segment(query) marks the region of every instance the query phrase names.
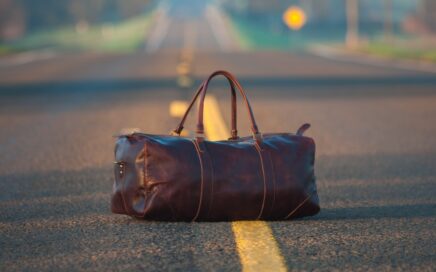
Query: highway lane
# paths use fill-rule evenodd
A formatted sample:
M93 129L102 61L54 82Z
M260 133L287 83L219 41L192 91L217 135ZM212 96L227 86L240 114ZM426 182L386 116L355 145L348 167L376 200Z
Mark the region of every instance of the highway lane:
M126 127L137 127L149 133L167 133L177 125L177 119L169 115L169 105L176 100L188 100L196 87L178 88L176 67L181 62L181 51L186 50L193 52L191 75L196 84L215 69L225 69L235 73L245 87L253 106L259 127L263 132L295 131L304 121L313 124L307 134L315 138L317 145L316 167L322 211L316 217L288 222L268 222L286 266L295 270L331 269L365 270L434 270L436 167L436 79L434 74L383 68L360 64L329 60L301 53L273 52L222 52L205 18L200 15L191 21L192 11L177 13L169 9L171 24L157 51L125 54L70 53L19 65L0 67L0 244L0 270L176 270L197 271L214 270L233 271L242 269L231 223L179 223L145 222L109 213L109 201L112 184L113 134ZM227 123L229 119L229 93L223 80L211 84L211 92L219 103L219 112ZM239 111L240 134L248 134L248 123L241 104ZM191 116L186 127L192 131L195 120Z
M200 267L204 269L216 267L222 258L231 261L229 268L237 268L239 265L228 223L218 226L211 224L194 225L190 224L143 223L138 221L110 214L108 204L112 181L113 140L112 135L124 127L140 127L147 131L160 133L169 131L176 123L168 114L168 106L171 100L180 96L174 88L134 89L115 88L116 78L123 77L121 70L130 76L140 78L154 75L143 66L159 70L163 56L159 58L140 56L141 61L134 61L139 56L109 57L101 62L87 62L84 56L75 56L80 64L67 73L55 74L50 80L58 82L74 80L81 73L104 82L97 90L85 89L72 89L70 84L55 85L56 89L45 91L37 88L33 91L2 95L1 124L2 128L1 139L2 161L1 168L1 242L2 246L1 261L2 270L43 269L118 269L129 268L155 270L160 268L173 269L184 269ZM106 68L119 66L124 60L129 62L128 70ZM167 73L175 73L175 62L178 58L168 55L173 63ZM23 67L23 78L30 72ZM105 84L113 91L102 91ZM39 63L44 66L51 63ZM165 71L160 74L165 78Z
M0 95L1 203L1 265L11 270L36 269L147 269L232 270L241 268L230 223L200 224L144 222L110 214L108 204L112 178L112 135L122 127L138 127L148 132L163 133L170 131L178 121L168 115L168 107L172 100L187 99L194 90L181 90L176 87L176 66L180 56L175 51L156 54L86 56L82 55L65 56L0 71ZM317 140L317 172L322 211L317 217L290 222L273 222L269 224L288 267L304 269L321 268L431 270L434 266L435 183L436 141L434 77L430 75L335 62L309 56L275 52L219 54L197 52L193 65L194 76L199 79L216 68L226 68L240 77L252 101L261 131L294 131L302 122L311 122L313 127L307 133ZM223 80L212 85L211 92L218 99L224 119L228 120L229 99ZM240 133L249 132L243 107L239 107ZM43 72L61 63L58 72ZM187 127L193 128L193 117Z
M313 66L307 64L317 59L302 57L289 57L287 67L282 63L278 73L292 71L287 78L268 86L269 79L257 80L262 86L256 87L255 71L246 74L239 72L248 89L260 128L264 131L281 131L296 130L301 123L310 122L313 126L307 133L317 140L317 168L318 184L323 210L316 218L295 222L291 225L285 222L269 223L289 266L297 269L332 268L356 270L374 269L429 270L433 267L435 204L435 140L432 136L435 132L435 90L434 79L429 81L425 75L393 70L376 69L372 67L330 62L331 67L339 66L348 73L340 73L335 69L325 69L323 74L318 68L330 63L320 60ZM256 76L267 75L269 63L266 59L262 62L267 68ZM241 118L241 131L248 131L248 123ZM222 112L226 113L231 105L222 102ZM292 63L299 63L302 67L291 68ZM248 67L253 67L248 60L244 60ZM339 80L324 81L330 77ZM216 90L214 95L223 96ZM269 75L274 79L281 76ZM268 54L272 60L274 54ZM366 74L360 71L366 68ZM405 77L411 82L403 81Z

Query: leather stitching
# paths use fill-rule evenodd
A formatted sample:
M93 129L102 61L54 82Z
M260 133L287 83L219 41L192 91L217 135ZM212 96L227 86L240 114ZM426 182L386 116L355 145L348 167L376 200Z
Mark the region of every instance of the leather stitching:
M285 217L285 220L289 218L300 208L312 197L312 194L311 194L302 202L292 211Z
M266 178L265 173L264 164L262 156L261 151L256 143L254 146L257 151L259 155L261 166L262 171L264 188L264 192L263 196L262 205L258 216L257 219L260 219L263 212L266 200L267 189L266 186Z
M124 211L129 214L125 200L124 193L124 182L126 175L124 172L124 175L121 177L120 175L120 180L119 180L121 184L121 188L120 195L123 203ZM126 171L126 162L124 165L124 171L125 173ZM119 166L117 163L118 168L120 167ZM118 170L117 168L117 173L119 170L119 169Z
M211 209L213 201L213 197L214 181L214 170L212 156L211 157L209 153L210 162L211 174L211 182L210 187L211 185L210 192L211 192L209 198L210 196L209 204L206 217L210 217L209 216ZM204 152L206 152L205 150Z
M276 184L275 171L273 161L270 154L269 154L268 158L269 157L272 173L271 171L272 176L273 190L273 197L271 206L270 210L270 214L274 209L275 200L276 194ZM269 216L269 214L266 215Z
M146 145L144 142L143 151L142 149L143 155L143 177L143 187L145 187L145 190L143 190L143 193L148 194L148 183L147 185L148 176L147 159L148 157L146 153ZM145 209L147 205L146 196L144 196L144 204L143 211L141 216L144 217L146 212Z
M124 208L125 211L128 212L127 205L125 201L124 192L124 186L125 176L126 176L124 173L123 178L120 178L121 188L120 194L123 202ZM126 171L127 166L124 166L124 171Z
M195 221L198 217L199 216L203 198L203 188L204 176L203 178L204 172L203 167L203 163L200 151L200 149L196 141L194 140L192 140L192 142L194 146L197 153L199 159L201 178L200 191L200 195L198 207L196 213L196 214L192 220L193 221Z

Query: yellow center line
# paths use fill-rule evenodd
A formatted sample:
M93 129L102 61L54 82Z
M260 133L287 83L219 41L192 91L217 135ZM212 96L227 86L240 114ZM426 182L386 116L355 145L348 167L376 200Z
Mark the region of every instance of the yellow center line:
M264 221L237 221L232 223L232 229L234 233L235 240L243 270L244 271L287 271L284 259L279 249L276 241L268 224Z
M178 118L182 118L184 115L189 105L186 101L179 100L175 100L170 103L169 108L170 116L173 117ZM190 135L190 134L189 130L185 129L183 129L180 135L184 137L186 137Z
M204 123L205 133L207 138L212 141L223 140L230 138L229 131L220 111L218 103L215 97L209 95L205 97L204 114Z
M284 259L278 247L277 242L273 236L272 231L268 224L263 221L238 221L232 223L232 229L234 233L235 240L243 271L287 271ZM230 137L228 128L224 121L218 105L217 100L210 95L205 98L204 113L204 120L205 132L208 139L212 141L226 139Z
M170 115L170 116L175 117L183 117L183 116L186 111L188 107L188 103L184 101L178 100L176 100L171 102L169 107Z

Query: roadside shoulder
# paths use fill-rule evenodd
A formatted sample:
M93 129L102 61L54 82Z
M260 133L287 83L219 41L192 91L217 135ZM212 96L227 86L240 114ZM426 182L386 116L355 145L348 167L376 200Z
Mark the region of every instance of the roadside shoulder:
M340 61L360 63L365 64L381 67L394 68L411 71L416 71L432 73L436 73L436 64L426 61L409 60L388 58L388 57L377 56L370 54L342 49L331 46L325 45L317 45L309 48L308 51L311 54L325 58Z

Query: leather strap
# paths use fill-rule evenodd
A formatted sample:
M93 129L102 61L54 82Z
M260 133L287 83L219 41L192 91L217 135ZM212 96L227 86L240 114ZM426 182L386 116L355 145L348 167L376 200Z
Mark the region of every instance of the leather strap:
M234 83L230 80L228 80L231 87L231 138L229 139L238 139L237 126L237 101L235 88ZM197 90L186 111L179 125L173 132L177 134L178 136L182 132L184 124L189 113L194 104L202 90L205 82L203 82Z
M214 174L212 160L206 148L204 141L193 140L193 143L197 152L199 158L201 170L200 196L197 211L192 221L203 218L207 218L212 204L213 198L213 194Z
M252 109L248 100L246 96L245 92L240 84L233 75L226 71L219 70L211 74L206 80L203 85L203 90L200 92L201 94L198 114L197 133L201 138L204 133L203 116L204 106L204 102L207 91L208 85L212 78L218 75L222 75L225 77L235 85L243 98L248 112L251 123L251 129L254 137L257 142L261 142L260 132L259 132L254 116Z
M204 83L203 81L202 83L197 90L190 103L188 107L177 128L174 130L173 131L175 134L180 135L184 127L184 124L189 113L197 98L203 89Z
M228 72L219 70L213 73L201 84L193 98L184 115L178 127L173 131L179 136L183 128L184 123L193 105L197 99L200 94L201 94L199 106L197 128L197 138L204 138L204 131L203 118L204 104L205 96L207 91L208 85L212 78L218 75L222 75L227 78L232 88L232 138L237 138L236 121L236 98L233 99L233 92L236 87L240 93L244 100L249 116L251 123L251 128L253 135L254 140L260 145L262 141L262 137L260 132L255 121L254 115L252 109L244 91L242 87L235 77Z
M268 218L272 211L274 206L275 198L275 178L273 165L272 160L270 154L268 150L256 144L255 147L259 155L264 185L264 194L261 209L257 219L263 219Z

